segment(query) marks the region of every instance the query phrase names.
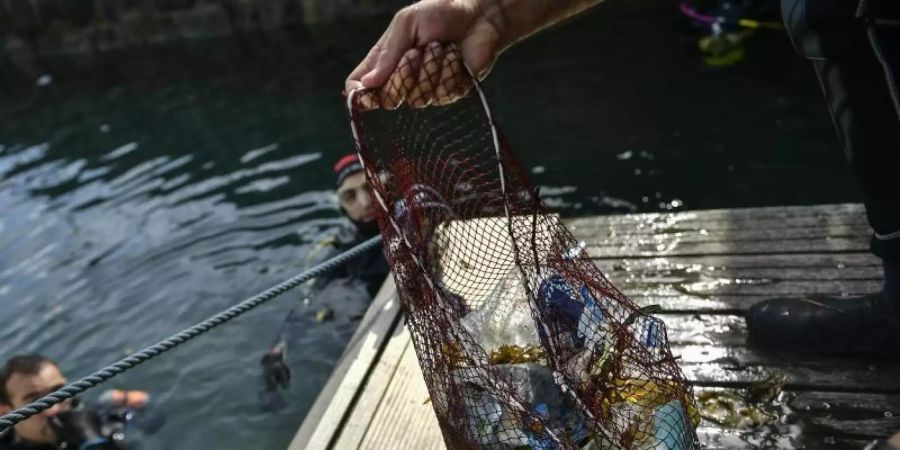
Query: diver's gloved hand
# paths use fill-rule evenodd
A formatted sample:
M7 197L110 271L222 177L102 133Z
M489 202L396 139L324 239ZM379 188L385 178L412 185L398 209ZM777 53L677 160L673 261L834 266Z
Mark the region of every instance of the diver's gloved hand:
M78 409L60 413L51 418L50 423L60 440L63 448L82 450L115 450L119 448L113 441L103 435L101 417L95 412L88 409Z
M259 399L262 410L268 412L276 412L284 408L287 404L281 391L279 391L279 386L284 389L288 388L291 376L290 370L284 362L283 356L283 352L279 347L274 350L270 351L264 355L260 362L263 368L264 388L259 391Z
M263 373L266 390L270 392L276 391L279 386L285 389L289 387L291 376L290 370L284 362L283 356L283 352L279 350L275 350L267 353L263 356L260 362L263 368Z

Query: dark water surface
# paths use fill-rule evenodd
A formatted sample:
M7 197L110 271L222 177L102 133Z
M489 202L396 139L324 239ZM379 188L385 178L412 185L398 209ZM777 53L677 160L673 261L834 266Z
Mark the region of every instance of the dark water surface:
M340 93L343 78L382 30L384 18L318 28L128 50L89 59L42 62L43 85L4 64L0 68L0 300L5 325L0 333L0 356L36 350L58 359L70 377L78 377L186 327L301 270L309 247L338 226L330 167L334 159L352 145ZM748 41L746 62L724 70L705 67L693 51L695 39L669 1L632 4L607 5L566 26L528 41L504 55L485 86L501 126L552 206L567 216L619 212L858 201L859 193L844 163L810 67L796 56L780 32L759 33ZM289 357L295 376L288 408L277 414L262 413L257 405L258 359L298 296L291 294L117 379L111 385L147 388L170 420L162 432L144 442L144 449L284 449L341 351L340 329L316 327Z

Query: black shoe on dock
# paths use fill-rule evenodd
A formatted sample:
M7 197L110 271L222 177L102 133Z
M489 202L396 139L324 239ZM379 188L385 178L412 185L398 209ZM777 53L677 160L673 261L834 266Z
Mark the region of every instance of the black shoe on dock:
M766 300L751 307L746 317L750 343L763 348L817 354L872 356L900 356L900 316L895 305L888 301L883 293L863 297L847 298L822 297L815 298L782 298Z
M885 262L884 269L885 281L884 290L880 293L862 297L840 298L823 296L806 298L779 298L766 300L751 307L746 316L750 343L766 349L821 354L855 356L900 356L900 264Z

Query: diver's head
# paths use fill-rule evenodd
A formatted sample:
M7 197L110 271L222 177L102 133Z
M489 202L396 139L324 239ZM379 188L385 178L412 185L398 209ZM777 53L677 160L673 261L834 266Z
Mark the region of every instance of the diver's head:
M334 167L336 178L337 193L341 211L353 222L358 226L370 226L375 223L375 211L368 190L368 183L361 162L356 154L349 154L338 160Z
M6 361L0 371L0 382L2 386L0 390L0 413L4 413L24 406L49 394L65 386L67 381L56 363L50 359L40 355L27 355L15 356ZM50 419L60 413L71 410L72 404L70 399L55 405L21 422L15 426L15 431L18 437L31 443L57 445L60 439L50 423Z

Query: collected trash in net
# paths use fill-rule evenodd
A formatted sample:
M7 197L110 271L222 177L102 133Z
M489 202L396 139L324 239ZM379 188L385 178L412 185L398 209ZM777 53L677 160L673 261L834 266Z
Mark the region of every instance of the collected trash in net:
M542 205L539 194L496 127L479 86L467 70L453 46L428 45L414 59L404 58L384 89L349 93L348 104L354 137L364 165L406 321L444 438L448 448L537 449L694 449L699 418L693 396L669 349L664 323L630 301L606 279L561 222Z

